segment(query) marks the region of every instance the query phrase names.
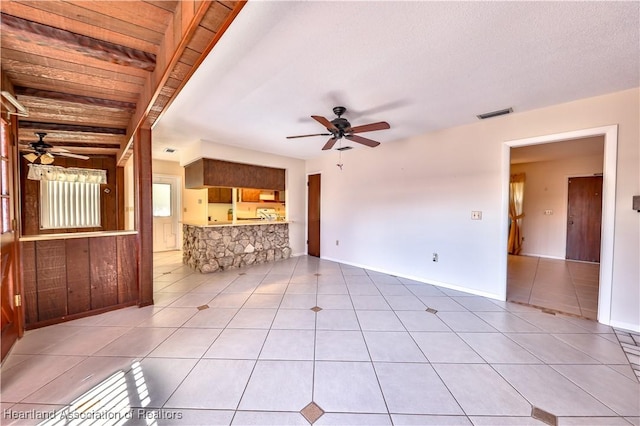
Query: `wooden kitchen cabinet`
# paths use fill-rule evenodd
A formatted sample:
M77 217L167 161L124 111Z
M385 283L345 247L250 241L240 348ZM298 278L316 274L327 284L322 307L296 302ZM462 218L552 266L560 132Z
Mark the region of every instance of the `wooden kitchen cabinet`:
M257 189L245 188L242 189L241 201L246 202L260 202L260 196L261 190Z
M232 188L223 188L217 187L215 188L208 188L208 203L219 203L232 204Z

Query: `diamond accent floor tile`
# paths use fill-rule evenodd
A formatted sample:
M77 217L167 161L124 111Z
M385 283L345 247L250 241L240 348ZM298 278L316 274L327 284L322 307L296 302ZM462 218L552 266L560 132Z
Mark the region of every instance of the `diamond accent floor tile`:
M201 311L207 309L209 309L209 306L205 304L205 305L198 306L197 309L197 310Z
M432 314L436 314L438 311L435 309L431 308L427 308L426 311L427 312Z
M553 426L557 426L558 422L557 416L542 409L534 406L532 410L531 416L535 419L539 420L548 425Z
M322 310L322 308L317 306L314 307L309 309L317 313L318 312Z
M325 412L315 402L311 402L311 403L304 407L300 412L305 418L308 421L312 424L316 422Z

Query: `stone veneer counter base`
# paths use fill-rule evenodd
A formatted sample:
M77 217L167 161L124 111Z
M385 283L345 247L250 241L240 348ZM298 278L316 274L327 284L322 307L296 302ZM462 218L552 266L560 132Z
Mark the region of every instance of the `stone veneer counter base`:
M289 236L288 223L278 222L267 222L256 224L244 224L216 226L183 224L183 263L202 273L208 273L289 258L292 254L289 245Z

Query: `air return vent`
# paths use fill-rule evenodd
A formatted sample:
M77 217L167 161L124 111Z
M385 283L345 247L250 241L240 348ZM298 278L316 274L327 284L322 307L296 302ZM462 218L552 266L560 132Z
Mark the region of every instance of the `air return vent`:
M336 150L341 151L349 150L353 148L350 146L343 146L345 147L336 148Z
M513 112L513 110L511 107L509 108L495 111L481 114L477 115L477 118L483 120L481 119L485 119L503 115L509 114Z
M163 152L168 153L173 153L177 150L176 149L167 147L168 148L164 148Z

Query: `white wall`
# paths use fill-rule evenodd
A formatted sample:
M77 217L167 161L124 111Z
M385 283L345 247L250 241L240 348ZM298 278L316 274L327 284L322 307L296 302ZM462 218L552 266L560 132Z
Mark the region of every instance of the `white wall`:
M524 239L521 254L564 259L566 252L566 235L568 184L568 177L589 176L603 172L603 154L594 156L583 156L559 160L517 164L512 165L511 169L512 173L526 173L526 179L524 190L524 217L522 223L522 235ZM545 210L552 210L552 215L544 215Z
M306 191L305 162L302 160L229 146L207 141L200 141L190 145L188 149L182 150L180 163L184 166L200 158L209 158L286 169L286 214L289 224L290 244L293 255L300 255L306 253L305 235L306 231L306 217L305 213ZM206 205L207 193L205 188L204 193L205 207Z
M338 154L333 150L307 162L307 173L322 172L321 251L322 257L473 292L499 298L504 296L506 286L504 261L506 245L502 231L506 213L503 209L503 168L503 145L507 141L614 124L618 124L618 149L611 324L640 331L640 215L631 209L631 196L640 194L640 104L640 90L634 89L532 111L495 118L465 126L447 129L396 142L383 144L374 149L364 147L343 153L344 171L335 166ZM471 221L471 210L482 210L482 221ZM432 252L438 252L440 260L436 263L431 261Z

